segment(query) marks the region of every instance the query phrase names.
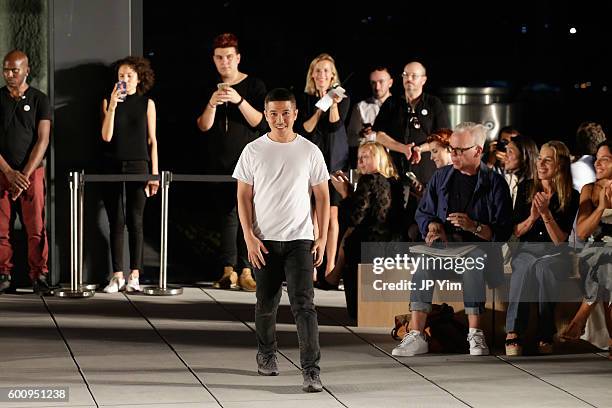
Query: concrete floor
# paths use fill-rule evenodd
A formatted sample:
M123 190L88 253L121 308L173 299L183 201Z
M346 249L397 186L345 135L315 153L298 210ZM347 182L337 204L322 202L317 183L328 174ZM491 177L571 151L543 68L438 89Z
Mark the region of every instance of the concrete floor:
M351 327L345 319L343 292L316 292L322 349L321 374L325 389L321 394L302 393L296 332L285 294L278 319L280 377L257 376L255 358L256 348L253 323L255 295L251 293L186 287L183 295L170 297L98 293L90 299L64 299L21 294L0 296L0 387L27 386L61 386L69 388L69 402L0 402L0 407L72 406L77 407L291 407L505 407L543 407L612 407L612 364L603 352L510 358L500 355L473 357L466 355L428 355L406 358L391 357L391 350L397 344L385 330Z

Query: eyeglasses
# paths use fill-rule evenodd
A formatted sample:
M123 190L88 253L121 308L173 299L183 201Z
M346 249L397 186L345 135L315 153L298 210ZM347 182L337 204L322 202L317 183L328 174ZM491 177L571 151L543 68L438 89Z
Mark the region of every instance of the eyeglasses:
M412 73L408 73L404 71L401 75L403 76L401 77L412 79L418 79L425 76L424 74Z
M466 151L471 149L472 148L476 147L476 145L473 145L469 147L457 147L449 146L448 148L450 152L456 154L456 155L460 155L464 153Z

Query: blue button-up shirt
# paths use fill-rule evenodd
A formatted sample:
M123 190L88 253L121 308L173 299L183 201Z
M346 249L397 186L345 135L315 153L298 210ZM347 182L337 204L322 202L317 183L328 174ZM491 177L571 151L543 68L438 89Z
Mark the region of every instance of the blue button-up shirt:
M507 241L512 233L513 225L512 202L510 197L508 185L502 176L492 171L481 163L474 193L466 212L471 219L491 228L493 232L492 241L501 242ZM444 225L448 216L450 180L454 173L459 171L450 165L437 170L428 184L426 192L420 202L415 218L423 237L427 236L429 222L438 222Z
M481 163L475 188L472 198L467 208L466 212L471 219L491 228L493 234L491 241L500 243L505 242L511 237L513 226L512 203L507 183L501 175L487 168L487 166ZM450 191L450 179L457 170L450 165L439 169L434 173L421 200L415 216L416 221L424 238L428 231L428 225L432 222L438 222L444 225L448 225L446 221L448 214ZM503 277L501 265L501 246L493 245L487 251L490 255L487 263L489 267L486 277L490 287L494 287L498 285ZM483 241L475 236L473 241Z

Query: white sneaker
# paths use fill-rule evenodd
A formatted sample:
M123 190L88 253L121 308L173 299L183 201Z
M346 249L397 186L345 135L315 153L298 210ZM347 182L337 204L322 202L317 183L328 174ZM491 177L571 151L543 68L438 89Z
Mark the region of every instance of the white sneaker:
M405 334L400 344L392 350L392 356L411 356L428 353L428 344L424 336L421 332L415 330L411 330Z
M106 293L116 293L122 290L124 290L125 286L125 279L121 278L114 277L110 280L109 284L102 290Z
M482 330L476 329L472 332L473 329L470 329L470 334L469 332L467 338L470 348L470 355L489 355L489 349L486 343L484 334Z
M141 288L139 284L139 277L129 278L127 285L126 286L126 291L129 292L140 292Z

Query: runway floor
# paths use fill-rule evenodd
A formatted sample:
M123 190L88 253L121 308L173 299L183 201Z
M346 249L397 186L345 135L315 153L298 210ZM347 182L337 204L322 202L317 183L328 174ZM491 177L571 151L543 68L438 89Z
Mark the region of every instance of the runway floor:
M31 294L1 295L0 300L0 384L4 394L0 407L70 406L75 407L290 407L514 407L612 407L612 363L605 352L508 358L499 350L497 355L479 357L431 354L398 359L390 354L397 342L390 337L388 329L367 329L350 326L346 320L343 293L316 291L322 352L321 375L325 389L321 394L302 393L296 330L284 293L278 319L280 377L262 377L257 374L255 361L254 310L254 293L187 287L183 295L168 297L99 293L88 299L39 298ZM69 402L6 401L7 387L68 387Z

